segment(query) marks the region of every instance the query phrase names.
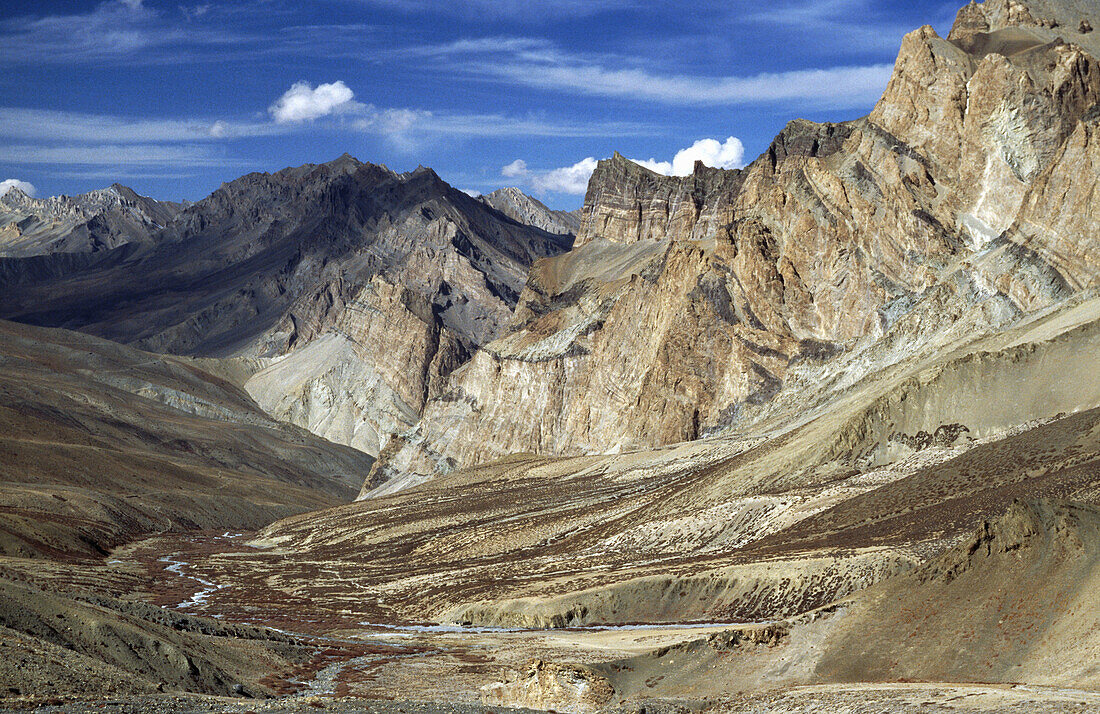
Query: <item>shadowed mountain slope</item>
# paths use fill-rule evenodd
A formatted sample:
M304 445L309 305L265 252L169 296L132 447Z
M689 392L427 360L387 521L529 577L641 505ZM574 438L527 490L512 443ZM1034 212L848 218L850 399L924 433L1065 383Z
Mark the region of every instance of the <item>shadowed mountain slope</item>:
M42 325L72 328L156 352L219 357L243 355L268 359L253 366L266 369L247 389L271 414L376 455L390 434L408 429L448 373L464 362L476 347L494 337L509 320L532 261L568 249L572 236L555 235L516 222L488 205L448 186L429 168L401 174L345 156L329 163L243 176L184 209L147 239L83 258L56 253L0 263L0 317ZM276 359L295 351L294 360L279 363Z

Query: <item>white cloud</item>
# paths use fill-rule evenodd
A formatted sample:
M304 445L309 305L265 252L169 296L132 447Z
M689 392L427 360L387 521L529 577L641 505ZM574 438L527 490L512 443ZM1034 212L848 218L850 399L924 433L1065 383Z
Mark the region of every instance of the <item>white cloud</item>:
M26 195L31 197L35 196L37 192L35 187L28 182L12 178L0 181L0 196L4 195L11 189L17 189Z
M501 170L501 175L505 177L521 177L527 175L528 171L527 165L525 161L521 159L518 159L505 166Z
M471 55L512 53L522 56L531 57L555 51L554 46L549 40L536 37L499 35L473 38L463 38L443 43L423 45L401 48L391 53L399 57L419 56L449 58L457 56L462 57Z
M354 103L345 113L356 118L350 124L351 128L385 137L399 149L410 150L419 147L422 143L444 137L456 138L533 137L604 137L628 134L636 136L655 133L652 126L629 122L589 122L557 121L533 117L517 117L500 114L446 114L417 109L401 108L379 108L369 104Z
M312 120L329 115L355 109L359 105L353 101L355 93L342 81L320 84L315 89L306 81L297 82L269 108L269 112L277 123L295 123Z
M653 127L630 122L564 122L531 117L513 117L497 114L436 114L425 110L405 108L379 108L351 100L340 104L326 122L314 125L300 121L279 123L275 120L150 119L46 110L0 107L0 155L15 165L42 164L110 166L150 166L161 160L169 167L190 166L237 165L201 145L229 142L244 137L276 136L307 130L352 129L384 137L400 149L410 151L418 147L421 142L449 138L498 137L605 137L625 134L640 135L654 132ZM284 108L301 117L301 106L290 104ZM313 96L326 85L312 89L305 88Z
M747 12L738 12L737 21L765 32L779 33L795 42L814 41L809 51L832 55L845 54L865 54L877 51L895 54L903 36L920 24L906 20L888 3L878 3L871 0L792 0L792 2L761 4ZM958 8L954 3L948 3L939 9L923 8L920 13L925 21L938 26L944 21L949 28Z
M653 100L672 104L723 105L786 101L798 101L819 106L838 107L860 106L872 103L880 97L892 72L892 65L886 64L766 73L745 77L706 77L682 75L660 75L637 69L610 69L594 64L556 64L521 61L514 63L485 62L475 65L476 71L522 85L609 97L623 97L635 100Z
M665 72L655 69L653 58L570 52L544 39L519 36L463 39L431 46L412 47L403 51L406 55L436 58L440 72L461 72L514 85L586 95L698 106L717 106L785 102L828 108L863 108L880 97L892 72L892 65L884 63L757 73L753 75L712 75Z
M220 119L209 126L207 133L211 138L223 138L229 134L229 125Z
M195 19L204 16L211 10L212 5L208 3L206 4L190 6L180 5L179 8L180 12L186 17L190 19Z
M361 105L359 113L363 115L360 119L356 120L353 125L357 129L367 132L393 136L409 134L415 127L432 118L432 112L404 108L388 109L378 109L371 105Z
M9 140L67 142L167 143L287 133L289 127L279 127L269 122L234 122L202 120L140 119L114 116L55 111L0 107L0 135Z
M213 26L207 21L201 28L193 22L178 22L138 0L105 0L83 13L4 17L0 12L0 63L5 65L76 64L116 61L177 64L187 61L225 61L227 51L240 51L245 45L257 43L256 35L245 35L231 31L227 26ZM184 13L181 19L197 19Z
M609 137L625 135L651 135L657 133L653 126L632 122L597 122L560 121L536 117L520 117L501 114L438 114L424 111L417 120L417 128L428 133L453 136L482 137Z
M367 4L386 6L410 13L421 13L462 15L479 19L503 19L528 22L559 21L564 17L585 17L613 10L643 6L639 0L557 0L553 2L537 2L530 0L452 0L443 4L437 0L364 0Z
M0 146L0 162L17 165L34 164L57 164L99 166L140 166L163 167L196 166L233 166L240 165L239 161L228 159L211 151L208 146L127 144L122 145L39 146L33 145L12 145Z
M588 182L597 165L597 160L592 157L588 157L571 166L532 175L530 182L533 189L538 192L543 192L547 191L583 195L587 189Z
M744 146L740 140L731 136L722 143L710 138L698 140L691 146L677 152L672 161L642 160L633 160L637 163L658 173L675 176L685 176L693 173L695 161L702 161L706 166L725 169L739 168L743 166Z

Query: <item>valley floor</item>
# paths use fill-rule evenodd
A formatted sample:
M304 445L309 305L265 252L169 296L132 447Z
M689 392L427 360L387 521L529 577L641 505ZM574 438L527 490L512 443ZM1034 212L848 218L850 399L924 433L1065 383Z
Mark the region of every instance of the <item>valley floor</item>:
M728 699L691 701L659 700L607 710L611 714L829 714L925 714L977 712L998 712L1026 714L1078 714L1100 711L1100 696L1092 693L1042 688L900 683L896 684L838 685L793 688L787 691ZM400 700L366 700L355 698L326 698L282 699L244 702L221 698L176 695L138 698L123 702L108 700L41 705L32 709L43 714L74 714L91 711L107 714L244 714L264 712L274 714L327 711L336 714L496 714L529 712L533 710L503 708L463 702L448 703Z
M152 538L119 548L101 567L38 569L34 578L60 589L79 585L81 580L99 579L107 590L152 602L172 611L274 628L312 646L315 656L263 683L280 695L269 700L172 694L91 697L64 701L41 695L0 699L0 707L66 714L89 711L114 713L169 712L173 714L323 711L378 714L495 714L525 710L483 704L483 688L500 680L503 671L521 669L532 660L598 664L616 661L638 662L654 651L690 652L690 642L745 625L733 623L598 626L540 630L374 622L368 619L373 608L348 609L347 600L296 602L281 592L263 592L255 580L227 578L224 567L217 577L201 567L222 558L245 558L256 549L248 543L255 534L230 532ZM661 714L777 712L877 713L908 712L1100 712L1100 693L1065 688L1013 685L892 682L790 686L748 694L635 700L606 709L621 714ZM650 675L654 687L663 677L655 665ZM18 562L7 559L2 565L20 572Z

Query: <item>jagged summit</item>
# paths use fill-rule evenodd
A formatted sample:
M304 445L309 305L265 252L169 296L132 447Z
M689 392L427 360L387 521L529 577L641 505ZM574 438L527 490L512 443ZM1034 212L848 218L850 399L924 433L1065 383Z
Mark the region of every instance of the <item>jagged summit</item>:
M562 235L575 235L580 227L579 211L558 211L550 209L536 199L513 187L506 187L478 197L479 200L493 207L519 223L534 226L550 233Z
M8 191L0 199L0 257L19 257L63 253L93 253L107 250L131 243L149 243L155 232L173 219L183 206L177 203L156 200L140 195L128 187L115 183L109 187L74 196L56 196L42 199L29 197L16 188Z

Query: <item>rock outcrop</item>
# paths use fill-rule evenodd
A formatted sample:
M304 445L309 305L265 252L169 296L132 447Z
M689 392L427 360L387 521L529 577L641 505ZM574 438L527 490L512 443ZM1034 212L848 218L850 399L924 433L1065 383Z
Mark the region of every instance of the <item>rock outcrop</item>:
M522 670L511 670L505 673L502 681L482 688L482 701L490 705L576 713L595 712L610 703L614 695L614 690L607 678L588 667L582 665L551 663L540 660L530 660Z
M423 294L392 282L377 274L343 306L342 314L312 339L248 378L244 388L275 418L294 423L328 439L377 456L391 434L405 433L416 424L428 398L437 394L446 377L469 357L470 337L447 326Z
M1088 45L1059 39L1064 20L1034 20L1049 15L996 1L965 7L948 39L926 26L905 37L890 84L869 117L837 125L792 121L761 156L743 170L725 171L697 165L691 177L662 177L617 155L600 163L590 182L579 233L571 252L540 261L532 268L509 332L480 348L425 407L420 424L397 441L377 470L415 484L431 474L520 452L562 455L651 448L744 426L746 414L784 394L790 372L889 336L895 347L878 349L881 359L894 362L905 338L915 350L927 334L914 316L973 330L996 329L1096 284L1100 271L1095 242L1097 211L1088 205L1096 173L1095 107L1100 99L1100 64Z
M580 247L597 238L619 243L643 241L710 239L732 224L734 201L743 179L742 172L707 168L698 161L693 175L685 177L666 177L635 164L616 152L612 159L600 162L589 183L575 247Z

